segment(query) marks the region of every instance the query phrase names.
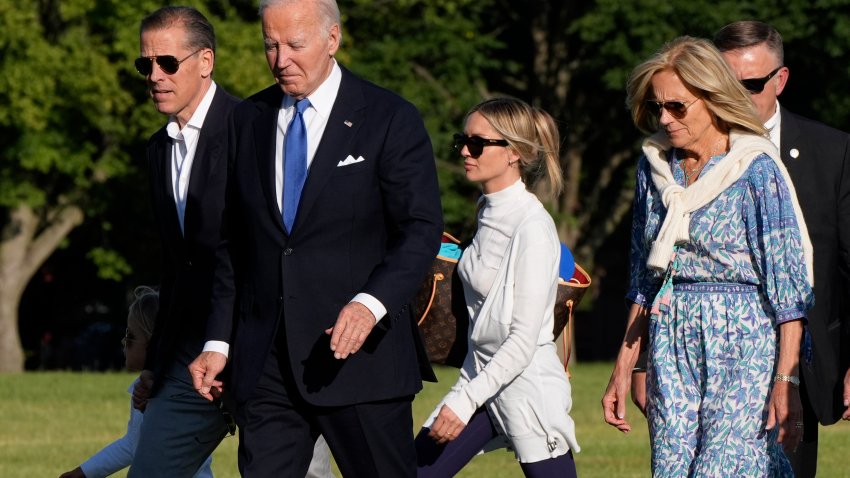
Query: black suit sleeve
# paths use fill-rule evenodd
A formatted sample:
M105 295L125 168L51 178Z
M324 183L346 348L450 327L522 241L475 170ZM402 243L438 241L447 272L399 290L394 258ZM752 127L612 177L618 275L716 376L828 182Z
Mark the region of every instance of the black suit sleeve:
M374 269L362 291L376 297L386 307L388 315L396 315L410 299L423 278L423 274L437 253L443 228L436 168L431 144L419 114L411 104L405 102L396 112L390 123L379 165L378 172L388 236L388 249L383 261Z

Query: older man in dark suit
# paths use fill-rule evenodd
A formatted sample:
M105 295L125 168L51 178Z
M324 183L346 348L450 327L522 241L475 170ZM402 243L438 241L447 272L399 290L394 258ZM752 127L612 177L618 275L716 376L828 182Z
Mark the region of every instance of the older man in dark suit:
M319 432L325 436L344 477L415 477L416 466L410 401L421 388L421 379L433 377L408 303L437 252L443 227L434 159L430 142L416 108L396 95L363 80L338 65L334 58L341 38L339 13L335 0L266 1L260 3L266 57L277 84L254 95L238 106L233 116L232 173L228 191L225 236L220 252L213 313L207 332L211 342L228 341L233 307L238 309L232 353L232 389L239 407L236 419L240 426L240 470L244 476L301 476L308 465L305 456ZM230 350L211 345L191 366L195 386L208 398Z
M228 117L238 101L212 81L215 57L215 38L212 25L193 7L164 7L145 17L140 28L140 56L134 63L140 74L144 75L155 107L169 118L168 123L151 137L147 148L152 202L163 250L160 307L140 383L133 394L136 407L145 411L135 458L129 473L130 477L191 477L228 432L228 424L218 405L202 399L193 392L187 366L204 346L203 329L209 314L216 242L224 203Z
M850 271L850 135L789 112L777 100L789 79L789 70L784 64L783 46L780 34L770 25L755 21L741 21L727 25L716 33L714 41L744 86L749 90L756 109L770 131L770 138L777 146L794 184L814 248L815 306L809 311L807 329L812 341L801 348L799 387L804 411L804 437L796 451L789 456L797 477L815 477L817 456L818 421L825 426L835 423L848 408L843 399L850 391L845 389L845 374L849 374L847 331L850 321L846 300L850 291L850 282L847 275Z

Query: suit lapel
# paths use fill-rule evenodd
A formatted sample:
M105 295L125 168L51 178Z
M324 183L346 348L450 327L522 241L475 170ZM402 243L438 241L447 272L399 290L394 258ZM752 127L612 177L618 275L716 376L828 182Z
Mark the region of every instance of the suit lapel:
M208 178L216 168L217 163L223 155L219 154L223 137L221 131L227 117L219 112L224 99L225 92L218 86L200 132L191 170L187 194L187 198L199 198L203 196L208 184ZM187 200L184 216L184 232L193 231L192 227L195 217L195 209L200 206L200 201Z
M790 165L793 158L789 155L792 149L798 149L799 128L795 117L791 114L787 114L786 110L780 106L781 123L780 126L780 152L781 158L786 167Z
M362 124L366 105L360 86L354 77L343 68L340 86L336 99L321 140L309 169L308 174L299 203L299 207L293 227L293 232L297 230L299 225L305 220L335 168L344 157L345 152L349 150L352 139L356 136L357 131Z
M275 148L276 150L278 115L283 97L283 93L279 86L273 85L269 94L265 101L259 104L263 111L255 118L253 127L257 165L261 176L260 181L267 205L268 211L275 223L282 233L286 234L280 211L278 207L275 180Z
M180 228L175 199L173 195L171 163L171 139L163 127L154 142L152 162L155 166L153 173L154 186L159 193L160 201L164 232L174 245L182 242L182 235Z

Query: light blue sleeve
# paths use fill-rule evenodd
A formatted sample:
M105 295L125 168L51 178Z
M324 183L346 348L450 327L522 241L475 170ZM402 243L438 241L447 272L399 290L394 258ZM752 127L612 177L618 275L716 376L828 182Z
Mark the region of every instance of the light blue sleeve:
M745 205L748 241L753 253L753 266L759 276L768 300L774 311L777 324L806 317L806 312L814 303L813 291L807 280L807 268L804 257L800 231L794 210L791 193L778 167L769 157L762 155L754 160L748 171L749 190Z
M194 478L213 478L213 474L211 466L212 464L212 455L207 457L207 458L193 477Z
M646 265L649 251L653 240L659 230L661 217L653 211L653 205L657 199L651 193L651 180L649 163L645 157L641 157L637 167L635 190L633 202L633 212L630 243L630 288L625 299L645 307L649 307L661 285L661 277L653 275Z
M129 466L132 461L138 443L141 424L143 420L143 414L134 408L131 399L130 404L130 416L126 434L103 448L80 466L87 478L103 478ZM131 394L136 381L128 390Z

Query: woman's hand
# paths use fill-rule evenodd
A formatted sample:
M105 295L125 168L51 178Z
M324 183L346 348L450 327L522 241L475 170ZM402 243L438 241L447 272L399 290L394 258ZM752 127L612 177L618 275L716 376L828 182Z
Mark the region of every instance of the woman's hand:
M779 429L777 442L782 443L785 452L793 452L801 441L803 433L803 415L798 386L787 381L774 381L768 407L768 418L765 428L771 430L778 425ZM803 323L798 319L780 324L778 341L779 355L776 367L776 375L798 376L798 366L803 329Z
M781 381L774 381L769 405L766 429L771 430L778 425L779 431L777 442L782 444L785 451L790 452L795 451L803 436L803 414L798 387L789 382Z
M631 429L630 424L625 420L626 414L626 409L631 383L631 374L623 374L615 368L605 393L602 399L602 405L605 421L619 430L624 433L628 433Z
M443 405L437 417L433 422L428 436L435 440L439 444L445 444L457 438L464 429L466 424L462 422L452 410L447 405Z
M649 311L637 304L632 304L629 309L626 330L608 386L602 400L602 406L605 421L625 434L631 430L630 424L625 420L627 403L629 399L633 369L637 361L643 342L647 339Z

